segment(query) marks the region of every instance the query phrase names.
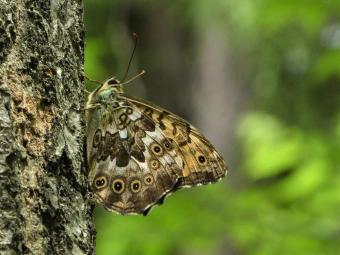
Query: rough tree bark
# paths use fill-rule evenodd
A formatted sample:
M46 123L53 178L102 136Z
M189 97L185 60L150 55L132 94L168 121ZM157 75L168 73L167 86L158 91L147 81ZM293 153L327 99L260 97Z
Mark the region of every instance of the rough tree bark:
M94 232L91 218L92 209L87 200L87 187L83 161L84 123L81 110L83 103L83 30L81 0L16 0L0 0L0 254L92 254L94 249Z

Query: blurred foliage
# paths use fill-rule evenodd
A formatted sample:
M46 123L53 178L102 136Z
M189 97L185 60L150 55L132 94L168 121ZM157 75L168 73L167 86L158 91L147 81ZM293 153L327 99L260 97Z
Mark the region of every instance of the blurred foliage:
M340 139L340 1L322 0L299 1L293 0L231 0L161 1L85 0L86 43L85 60L85 73L96 80L106 78L115 73L123 74L132 47L131 32L138 32L145 41L141 40L132 69L138 69L138 63L153 69L172 67L163 63L162 55L170 58L173 34L181 34L184 56L183 65L193 63L200 35L212 27L217 27L225 39L243 81L245 93L249 95L235 132L237 162L233 166L231 173L222 183L178 192L166 200L165 204L152 210L148 216L124 217L109 213L100 208L96 210L97 254L285 254L340 254ZM147 45L161 35L169 34L163 44L156 47ZM146 96L142 85L131 88L135 95ZM156 93L171 97L159 88ZM145 79L146 87L154 81ZM177 73L182 78L184 73Z

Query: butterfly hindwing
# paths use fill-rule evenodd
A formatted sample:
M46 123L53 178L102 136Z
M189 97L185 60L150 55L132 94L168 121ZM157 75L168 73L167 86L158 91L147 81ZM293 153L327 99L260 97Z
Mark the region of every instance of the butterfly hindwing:
M104 205L109 210L117 211L122 214L141 214L146 212L176 186L181 173L181 168L169 153L162 147L161 143L166 138L160 133L158 134L153 121L146 118L141 114L132 110L122 102L118 102L118 107L107 110L106 108L100 109L95 109L92 114L100 116L91 118L99 123L95 132L88 131L88 142L87 146L91 148L88 152L89 165L90 169L89 178L90 185L96 196ZM104 116L112 116L108 119Z

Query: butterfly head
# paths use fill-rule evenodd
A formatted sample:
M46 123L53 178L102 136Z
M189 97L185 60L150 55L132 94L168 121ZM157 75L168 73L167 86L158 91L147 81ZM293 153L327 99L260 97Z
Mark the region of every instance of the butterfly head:
M123 92L122 83L118 80L113 77L107 80L100 86L91 93L90 94L88 98L88 101L87 106L92 105L104 103L109 101L116 97L117 94L122 94Z
M121 94L123 93L123 89L122 84L120 81L113 77L105 81L102 87L99 91L101 97L105 99L116 96L117 94Z
M100 86L90 94L88 98L87 105L89 107L92 105L94 105L109 101L116 97L117 93L118 95L123 93L123 85L127 84L134 80L145 73L145 70L142 70L142 71L133 77L126 81L121 82L114 77L111 78L107 80Z

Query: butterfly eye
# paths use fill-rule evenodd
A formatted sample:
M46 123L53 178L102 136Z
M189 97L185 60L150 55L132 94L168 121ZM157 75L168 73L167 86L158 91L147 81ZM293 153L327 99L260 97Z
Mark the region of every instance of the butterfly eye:
M136 193L140 191L142 186L141 181L136 179L137 180L133 180L131 183L130 187L132 192Z
M144 183L147 185L151 185L154 181L153 176L150 174L148 174L144 176Z
M159 164L160 165L158 160L154 159L152 159L152 161L151 159L149 163L150 167L154 170L157 170L159 168Z
M112 183L112 189L115 193L120 194L124 191L125 185L124 181L121 179L115 179Z
M121 83L117 80L113 78L109 80L106 82L110 85L118 84Z
M96 189L100 189L105 187L107 184L107 180L105 176L99 176L101 177L97 177L94 182Z
M153 143L151 146L151 149L154 154L158 156L161 156L163 153L163 148L159 145L157 143Z
M101 134L101 130L99 129L97 130L96 131L93 138L93 147L96 147L100 144L102 135Z
M201 154L199 155L198 155L197 159L200 165L205 166L207 164L207 160L205 156Z

